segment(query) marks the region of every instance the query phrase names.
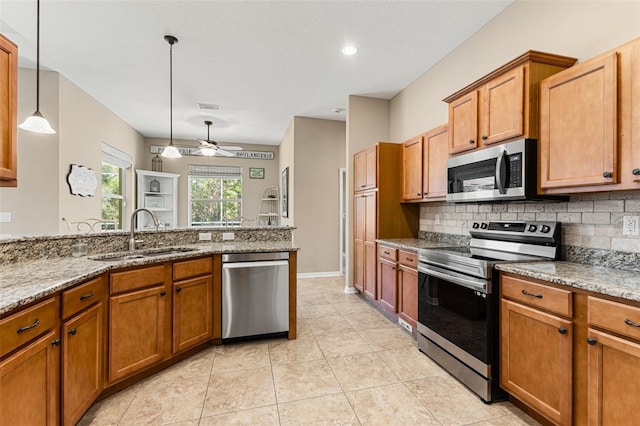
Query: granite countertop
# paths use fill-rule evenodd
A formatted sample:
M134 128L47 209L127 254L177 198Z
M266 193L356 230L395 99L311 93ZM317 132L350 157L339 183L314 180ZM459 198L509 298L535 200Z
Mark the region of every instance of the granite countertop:
M264 241L262 242L245 242L182 245L178 247L186 247L194 249L193 251L118 261L105 261L93 260L89 257L44 259L14 263L2 265L0 272L0 315L10 311L18 307L50 295L108 271L131 266L139 266L161 262L184 259L217 253L238 253L294 251L299 249L289 241Z
M554 283L597 293L640 302L640 276L637 272L563 261L549 262L509 263L495 265L498 270Z
M441 247L450 247L456 244L438 242L428 241L423 239L411 238L402 238L398 239L378 239L375 241L389 247L405 250L417 251L419 249L423 249Z

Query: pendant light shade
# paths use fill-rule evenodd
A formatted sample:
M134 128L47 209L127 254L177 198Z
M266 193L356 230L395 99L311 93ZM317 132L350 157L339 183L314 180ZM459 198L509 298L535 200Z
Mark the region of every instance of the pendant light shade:
M36 111L22 123L19 127L25 130L37 133L48 134L56 134L55 130L51 127L49 123L42 115L39 110L39 93L40 71L40 0L37 0L37 43L36 88Z
M176 37L169 35L165 35L164 38L170 45L170 144L165 148L161 154L161 156L168 158L178 158L182 157L178 149L173 145L172 134L172 55L173 45L179 41Z

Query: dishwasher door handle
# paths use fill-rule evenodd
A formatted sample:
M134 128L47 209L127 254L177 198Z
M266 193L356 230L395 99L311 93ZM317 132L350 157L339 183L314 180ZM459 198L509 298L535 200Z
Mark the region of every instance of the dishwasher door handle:
M284 266L288 266L289 262L285 260L283 261L265 261L245 262L241 262L223 263L222 266L223 269L251 268L265 267Z

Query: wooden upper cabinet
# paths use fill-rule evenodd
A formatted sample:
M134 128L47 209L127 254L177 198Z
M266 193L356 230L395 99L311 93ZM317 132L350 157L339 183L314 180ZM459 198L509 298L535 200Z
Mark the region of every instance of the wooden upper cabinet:
M454 154L476 148L478 145L478 92L475 90L449 103L449 124L450 128L449 137L449 153Z
M17 87L18 47L12 42L0 33L0 187L17 187Z
M537 138L539 106L538 87L540 80L559 72L573 65L577 59L534 51L529 51L445 99L449 106L449 153L454 154L476 148L481 148L490 144L521 138Z
M355 154L354 159L355 178L354 187L355 191L361 191L377 188L377 146L373 146L368 148Z
M524 135L524 74L525 66L520 66L489 82L484 86L480 121L481 123L480 140L486 145L518 137Z
M419 136L406 141L403 145L403 200L418 200L422 199L422 184L423 162L422 158L423 150L423 137Z
M423 158L423 173L422 184L423 198L427 200L442 200L446 197L447 183L447 177L446 162L449 154L448 147L449 136L448 135L448 125L444 124L433 129L427 132L424 137Z
M544 80L541 85L541 101L542 101L540 150L541 162L541 188L547 188L610 184L618 182L619 174L617 166L617 90L618 54L615 52L602 58L580 64L569 70Z

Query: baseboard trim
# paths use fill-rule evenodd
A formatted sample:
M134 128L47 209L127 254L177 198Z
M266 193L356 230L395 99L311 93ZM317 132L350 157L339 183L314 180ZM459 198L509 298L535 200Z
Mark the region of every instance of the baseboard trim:
M297 278L312 278L333 277L337 277L342 276L341 272L339 271L330 271L326 272L319 272L303 273L299 273L297 274Z

